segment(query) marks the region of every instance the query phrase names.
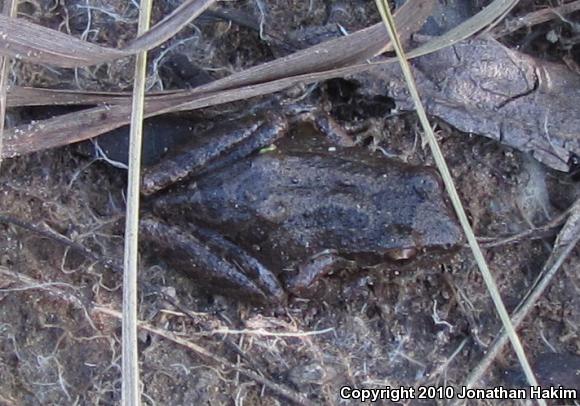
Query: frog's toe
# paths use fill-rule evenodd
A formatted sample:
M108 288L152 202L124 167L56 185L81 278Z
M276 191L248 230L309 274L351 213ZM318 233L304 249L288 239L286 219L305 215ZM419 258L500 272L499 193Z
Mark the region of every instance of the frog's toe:
M334 271L342 269L350 269L357 265L353 262L341 257L337 251L333 249L328 249L320 252L312 256L298 265L297 269L298 273L287 281L288 290L292 293L299 296L311 289L320 278Z
M199 227L195 227L194 233L198 239L202 241L209 249L221 258L224 258L237 269L238 273L249 279L263 291L270 300L274 300L281 303L286 301L286 294L277 277L265 266L259 261L239 246L226 239L220 234L209 229Z
M155 252L172 267L186 272L192 275L206 287L214 290L220 294L236 296L246 300L264 302L284 302L286 297L285 293L276 276L259 262L243 250L213 231L194 227L186 230L180 227L169 225L152 217L141 220L141 232L144 238L152 243Z

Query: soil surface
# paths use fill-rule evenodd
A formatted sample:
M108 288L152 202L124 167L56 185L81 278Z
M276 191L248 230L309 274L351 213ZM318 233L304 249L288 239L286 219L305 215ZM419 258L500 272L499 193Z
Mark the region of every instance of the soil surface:
M145 248L141 252L139 316L150 329L140 329L139 354L144 404L287 404L296 393L316 404L342 404L339 391L342 386L383 388L387 386L453 385L457 389L483 356L502 326L468 247L454 254L402 269L374 269L356 273L340 271L320 281L308 299L291 297L286 307L255 306L199 288L196 281L156 260ZM119 404L121 391L121 324L117 313L121 307L121 294L126 172L79 151L77 145L4 161L0 169L0 376L0 404ZM350 32L379 21L373 1L261 1L221 2L234 21L224 21L223 13L207 15L150 55L150 90L190 87L274 58L334 35L329 27ZM435 119L437 136L477 236L491 238L514 235L548 223L580 197L580 183L575 175L551 170L529 156L487 138L462 133ZM573 358L580 356L580 251L577 247L518 332L531 362L548 359L539 366L541 380L549 385L554 376L572 374L578 367ZM331 105L330 112L341 125L352 130L359 145L409 163L434 165L428 149L423 146L420 127L414 113L400 113L388 96L371 100L349 99L353 83L342 78L312 88L310 98ZM136 33L137 8L130 2L64 0L57 2L20 1L20 17L102 44L118 47ZM530 288L551 251L556 231L484 250L508 311L512 311ZM65 70L11 62L11 82L20 85L87 90L128 90L132 84L132 60L122 60L103 66ZM503 39L505 44L552 61L570 64L579 45L578 13L517 32ZM525 383L512 350L508 346L479 385L517 387ZM243 116L256 101L212 108L202 113L182 115L196 130L211 127L216 117ZM521 15L548 6L547 1L522 1L511 15ZM10 110L9 125L37 117L40 111ZM154 17L157 21L177 6L177 1L156 2ZM551 362L550 353L567 354L570 363ZM301 89L291 89L285 97L296 97Z

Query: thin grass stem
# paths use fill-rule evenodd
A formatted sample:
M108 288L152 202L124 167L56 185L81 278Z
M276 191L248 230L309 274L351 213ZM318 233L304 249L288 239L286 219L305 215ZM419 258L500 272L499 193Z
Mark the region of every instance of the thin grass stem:
M525 351L513 326L494 279L489 269L472 229L458 194L445 160L435 137L419 95L411 69L397 34L395 23L388 5L387 0L376 0L377 6L387 29L395 50L410 93L413 99L417 113L438 169L442 176L445 186L479 268L503 325L509 337L529 384L533 386L539 386L526 356ZM538 404L545 405L545 401L539 399Z
M130 130L129 163L124 259L123 294L122 343L122 405L127 406L138 406L140 402L137 330L137 297L139 214L140 174L145 92L147 52L143 51L137 54L136 59ZM141 0L139 16L138 35L144 34L149 28L152 5L152 0Z

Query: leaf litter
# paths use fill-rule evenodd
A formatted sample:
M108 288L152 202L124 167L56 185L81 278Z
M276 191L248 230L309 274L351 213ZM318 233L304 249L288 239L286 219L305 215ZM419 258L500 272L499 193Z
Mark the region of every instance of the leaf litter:
M253 359L258 371L291 389L328 403L336 403L336 388L343 383L359 384L438 383L437 377L430 378L429 371L445 364L446 379L459 384L465 375L462 365L475 366L498 329L484 290L470 263L457 258L445 264L446 271L442 276L439 264L408 274L373 273L361 278L332 278L326 282L323 306L298 302L284 314L263 313L219 298L205 299L186 278L166 272L154 266L143 271L142 318L172 331L191 333L223 329L242 330L247 326L285 333L296 332L295 342L292 338L245 338L234 344ZM89 371L94 374L83 399L115 399L118 370L116 323L109 317L90 313L99 328L98 336L88 330L82 311L59 295L2 292L8 314L24 314L33 321L27 331L19 319L9 318L2 336L3 346L20 354L20 365L15 367L4 359L2 376L7 376L3 396L15 402L21 399L23 386L40 401L67 401ZM114 172L76 156L72 151L54 150L6 161L2 177L2 211L9 211L34 223L48 222L52 229L103 254L115 256L119 239L118 224L106 222L123 208L122 183ZM443 147L462 195L469 196L467 207L479 236L511 235L544 223L569 204L577 190L573 179L545 168L533 177L538 164L524 154L474 136L466 137L441 121L437 134L445 140ZM261 387L248 380L242 390L228 368L205 362L144 332L140 337L143 353L145 394L159 401L174 399L176 403L188 403L196 399L226 400L230 396L241 396L253 404L279 397L275 389L260 400ZM2 260L12 276L33 275L39 283L64 282L87 289L84 298L108 305L116 304L116 273L95 268L92 262L47 239L36 237L8 226L2 246ZM532 355L543 350L546 342L563 353L577 351L578 300L574 295L578 276L570 270L578 257L573 254L560 277L570 282L563 286L554 283L549 294L536 305L541 322L523 324L524 340ZM516 305L547 257L549 240L525 241L514 247L498 246L489 253L492 268L504 270L498 281L509 308ZM391 137L379 134L371 141L392 155L404 152L410 161L430 162L429 156L415 145L416 124L411 117L394 111L383 122ZM195 321L185 319L172 307L157 301L163 289L195 311ZM48 359L40 366L51 380L40 381L31 367L39 354ZM203 340L212 352L236 360L217 340ZM333 334L303 338L300 333L339 326ZM559 328L552 316L566 308L564 328ZM66 334L47 335L46 323L58 325ZM30 386L30 382L55 383L49 392ZM522 205L519 198L525 189L533 191L530 204ZM350 77L329 82L340 89L349 84ZM501 379L502 365L485 382ZM176 393L166 390L179 383L186 385ZM225 388L225 396L207 389L220 386ZM36 303L32 309L24 310L19 303ZM32 351L22 351L21 343L28 343ZM3 274L3 284L15 283ZM62 307L75 316L69 321ZM452 328L434 322L445 320ZM237 34L247 39L246 31ZM355 102L363 97L353 94ZM92 97L109 97L93 93Z

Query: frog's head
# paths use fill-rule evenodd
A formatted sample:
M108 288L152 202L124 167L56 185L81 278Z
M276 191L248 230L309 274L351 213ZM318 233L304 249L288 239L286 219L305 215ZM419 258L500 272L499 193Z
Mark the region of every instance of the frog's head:
M433 170L425 168L416 168L414 174L409 174L403 182L397 184L395 190L387 187L383 188L374 195L373 199L379 212L377 215L379 227L376 234L382 258L389 262L402 263L412 260L428 258L452 252L463 244L464 240L463 232L449 203L446 193L439 175Z
M306 226L301 228L301 238L310 240L312 246L318 249L329 248L338 250L344 257L355 259L363 264L376 264L386 262L403 263L422 257L447 253L462 245L464 240L461 228L447 199L447 195L437 172L429 168L424 168L394 165L391 161L388 166L374 166L369 169L353 165L348 166L351 174L356 170L360 172L352 175L347 186L334 186L332 193L326 192L319 204L308 211ZM313 227L314 222L324 223L325 227ZM316 239L309 234L312 230L316 231ZM321 241L326 245L316 244L315 240Z

